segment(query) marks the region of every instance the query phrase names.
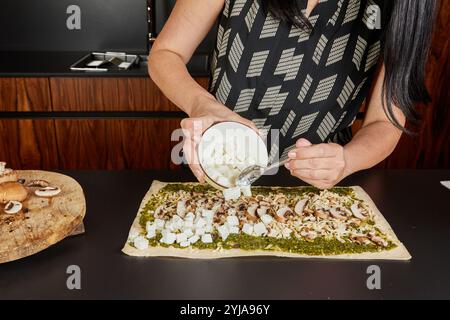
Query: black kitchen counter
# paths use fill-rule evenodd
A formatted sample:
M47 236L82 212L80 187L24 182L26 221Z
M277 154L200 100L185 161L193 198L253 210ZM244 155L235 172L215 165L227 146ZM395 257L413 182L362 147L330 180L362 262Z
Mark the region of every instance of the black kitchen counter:
M317 259L291 259L258 257L208 261L167 258L134 258L122 254L121 250L141 200L154 178L166 181L188 181L193 178L188 172L150 171L128 171L116 172L94 171L64 171L69 175L77 179L84 188L87 202L86 233L66 240L36 255L0 266L0 299L45 299L49 298L68 299L120 298L129 299L367 299L389 299L450 298L450 191L439 184L440 180L450 180L450 171L379 171L375 170L359 173L344 181L342 185L361 185L370 195L414 258L409 262L353 261L328 261ZM66 287L66 268L70 265L79 265L81 269L82 289L70 291ZM374 264L380 266L382 290L369 291L366 286L367 267ZM298 182L284 172L278 176L265 178L260 184L293 186Z
M70 70L70 66L85 56L89 52L4 52L0 51L0 77L148 77L147 62L142 60L140 67L122 71L94 72L74 71ZM188 65L188 69L193 77L205 77L209 76L208 63L208 54L199 54L194 55L194 56ZM144 60L146 60L146 56L142 56Z

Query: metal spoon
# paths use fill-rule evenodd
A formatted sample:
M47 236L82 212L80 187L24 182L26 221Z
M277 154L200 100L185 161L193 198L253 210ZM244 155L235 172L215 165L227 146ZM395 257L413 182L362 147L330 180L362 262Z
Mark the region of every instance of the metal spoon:
M270 165L267 167L263 167L256 165L251 166L243 170L236 181L236 185L239 187L243 187L252 185L255 182L263 175L268 172L274 169L282 166L291 160L288 158L284 158L286 159L280 160L280 161Z

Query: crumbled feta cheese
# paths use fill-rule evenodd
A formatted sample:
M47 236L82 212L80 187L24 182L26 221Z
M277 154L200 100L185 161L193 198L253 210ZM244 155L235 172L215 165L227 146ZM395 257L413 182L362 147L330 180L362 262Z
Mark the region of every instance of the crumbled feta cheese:
M139 250L143 250L147 249L149 245L149 241L144 237L143 236L139 236L135 238L133 244L134 242L134 246Z
M273 221L273 217L272 216L268 214L263 214L265 215L260 216L262 222L267 225L269 224Z
M223 192L223 195L226 201L236 200L240 198L241 194L241 190L238 186L234 188L225 189Z
M254 232L257 236L261 236L267 234L267 230L265 224L260 222L254 225Z
M180 233L176 235L176 241L177 243L186 242L188 238L186 235L187 234L181 233Z
M228 225L232 226L236 226L239 225L239 220L237 216L228 216L226 220L227 220Z
M191 220L186 220L185 222L184 220L183 227L185 229L193 228L193 221Z
M246 222L243 226L242 231L243 232L249 235L253 235L253 229L254 229L252 225L247 223Z
M237 226L229 226L229 233L232 234L239 234L239 227Z
M155 219L154 224L155 225L157 230L162 230L164 228L165 222L164 220L160 219Z
M205 228L198 228L195 230L195 234L201 236L205 234Z
M176 211L178 216L184 217L186 213L186 200L179 200L177 204L177 209Z
M193 221L195 217L195 214L191 212L189 212L189 214L188 212L184 218L185 221Z
M200 238L199 235L195 235L191 236L188 240L191 244L193 244L197 242Z
M147 233L146 237L150 239L155 237L156 235L156 226L148 222L146 226L146 229Z
M184 229L183 232L183 234L187 235L185 236L189 238L190 237L195 234L193 233L192 229Z
M161 238L160 242L170 245L174 243L176 240L176 234L169 232L167 232L166 235Z
M139 232L139 231L133 228L132 228L129 233L128 239L132 241L137 237L138 237L140 233Z
M207 223L206 224L206 220L200 217L200 218L197 219L194 226L196 229L205 227Z
M229 235L229 231L227 226L226 225L222 225L217 228L219 234L222 239L223 240L225 241Z
M240 188L242 195L246 197L251 197L252 195L251 186L244 186Z
M214 229L212 225L210 224L209 224L205 226L205 232L207 233L211 233L213 230Z
M213 218L214 216L214 211L212 210L202 209L202 217L207 218Z
M213 242L211 234L204 234L203 236L202 234L201 241L204 243L211 243Z
M186 242L182 242L180 243L180 247L186 247L190 246L190 242L188 241L184 241Z
M237 212L235 208L229 208L227 212L227 213L229 216L233 216L237 214Z

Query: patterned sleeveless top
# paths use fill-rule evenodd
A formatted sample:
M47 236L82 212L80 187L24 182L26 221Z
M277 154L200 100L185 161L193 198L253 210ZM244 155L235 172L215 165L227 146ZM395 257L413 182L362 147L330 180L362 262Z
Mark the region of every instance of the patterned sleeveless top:
M315 144L332 141L344 143L349 141L342 138L355 119L361 106L369 92L381 51L381 0L321 0L310 15L309 19L313 27L312 33L279 21L269 14L266 15L259 0L226 0L219 26L216 47L213 54L210 90L219 101L245 118L250 119L261 129L278 129L280 145L271 145L271 156L285 155L295 144L298 139L303 137Z

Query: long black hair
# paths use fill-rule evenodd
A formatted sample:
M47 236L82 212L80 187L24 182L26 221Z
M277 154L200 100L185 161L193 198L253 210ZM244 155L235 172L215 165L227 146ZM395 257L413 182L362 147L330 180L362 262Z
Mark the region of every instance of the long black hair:
M385 74L383 89L383 107L388 118L398 128L408 132L399 122L395 115L395 107L399 108L410 122L417 123L420 118L416 108L417 103L427 103L431 100L425 84L425 70L430 47L436 9L438 0L386 0L387 5L383 9L390 13L389 17L384 16L385 25L383 39ZM307 0L261 0L264 10L284 22L295 25L305 29L311 29L311 25L300 9L306 5Z

